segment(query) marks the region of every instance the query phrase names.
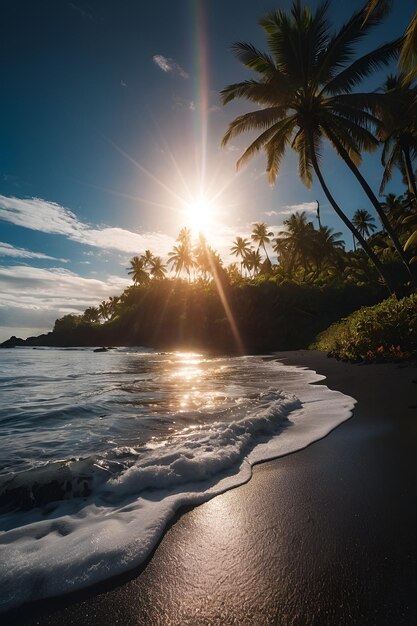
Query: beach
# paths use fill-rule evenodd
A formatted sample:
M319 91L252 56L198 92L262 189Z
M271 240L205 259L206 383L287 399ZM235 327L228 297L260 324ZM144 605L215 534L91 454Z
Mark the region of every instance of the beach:
M47 600L23 607L4 616L3 623L24 624L133 624L155 625L272 624L415 624L417 620L417 544L414 538L417 525L417 501L415 494L417 471L417 370L414 364L354 365L335 361L315 351L296 351L273 354L284 363L306 367L326 376L325 385L355 398L357 402L352 418L304 450L256 466L250 481L178 516L165 534L149 561L141 569L75 594Z

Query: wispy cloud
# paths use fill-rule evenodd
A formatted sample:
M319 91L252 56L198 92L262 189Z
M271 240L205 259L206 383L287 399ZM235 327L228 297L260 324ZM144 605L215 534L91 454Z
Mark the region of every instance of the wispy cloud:
M94 306L111 295L117 295L130 283L130 279L111 275L101 281L95 278L86 278L62 268L45 269L22 265L0 267L0 291L2 295L0 302L0 324L4 338L13 334L13 327L27 328L30 335L30 327L35 332L50 330L56 318L68 313L80 313L90 306Z
M56 203L37 198L24 199L0 195L0 219L25 228L46 233L63 235L74 241L97 248L115 250L127 253L140 253L149 248L159 255L166 256L173 244L173 239L166 234L155 232L137 233L118 227L93 227L78 220L75 214L66 208Z
M40 259L58 261L66 263L69 261L66 259L53 257L45 254L31 251L23 248L17 247L5 242L0 242L0 257L12 257L17 258L36 259Z
M172 72L180 76L185 79L189 78L189 76L181 66L172 59L158 54L153 56L153 60L160 69L165 72Z
M287 205L278 209L265 212L263 214L269 217L282 216L287 216L297 212L316 213L317 209L317 202L306 202L301 204Z

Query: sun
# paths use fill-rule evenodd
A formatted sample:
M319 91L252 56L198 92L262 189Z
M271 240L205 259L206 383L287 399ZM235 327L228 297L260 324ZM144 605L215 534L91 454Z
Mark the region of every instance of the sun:
M214 204L206 197L202 195L188 203L186 209L186 217L187 225L190 229L193 235L197 236L201 234L207 237L210 233L213 223Z

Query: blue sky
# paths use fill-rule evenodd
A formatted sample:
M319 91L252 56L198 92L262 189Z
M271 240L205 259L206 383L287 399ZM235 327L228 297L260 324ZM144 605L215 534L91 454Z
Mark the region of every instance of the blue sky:
M58 316L82 310L120 292L129 282L126 269L130 258L148 248L166 258L180 228L189 223L189 205L202 193L211 201L211 228L207 236L224 257L235 235L249 236L254 221L266 221L276 233L290 212L305 209L314 213L316 200L320 200L322 222L342 232L347 242L351 240L328 205L318 184L307 190L298 179L295 156L288 154L275 187L268 186L264 173L265 160L262 154L237 175L234 164L250 138L242 136L226 149L219 144L230 120L249 107L242 102L221 107L218 94L225 85L249 77L229 49L234 40L249 41L265 49L264 36L257 19L272 8L289 8L290 1L218 0L160 0L152 3L108 0L44 0L40 2L8 0L2 3L0 139L0 341L14 334L23 337L50 329ZM349 215L358 208L371 209L355 183L330 151L324 151L324 170L333 192ZM381 27L367 41L364 51L400 35L415 9L415 0L401 0ZM335 2L330 5L335 27L341 25L363 2ZM378 156L364 158L363 173L377 192L381 174ZM400 181L395 179L386 191L402 192ZM376 89L383 76L365 87Z

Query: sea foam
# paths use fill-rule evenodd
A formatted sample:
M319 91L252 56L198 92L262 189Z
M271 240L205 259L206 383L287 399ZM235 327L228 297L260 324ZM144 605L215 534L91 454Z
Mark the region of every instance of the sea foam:
M54 480L67 484L82 478L88 482L88 492L71 498L72 489L64 488L64 498L23 510L6 510L1 517L0 548L0 573L1 607L3 611L29 601L70 592L93 584L138 566L150 555L170 521L181 507L202 503L212 497L249 480L253 464L299 450L328 434L331 430L351 416L355 400L317 383L325 378L312 371L301 368L289 367L276 362L268 364L279 376L281 390L270 388L249 397L224 411L216 411L216 419L184 427L165 437L154 438L145 445L127 450L118 447L109 454L50 466L21 477L19 486ZM262 363L254 359L251 366Z

